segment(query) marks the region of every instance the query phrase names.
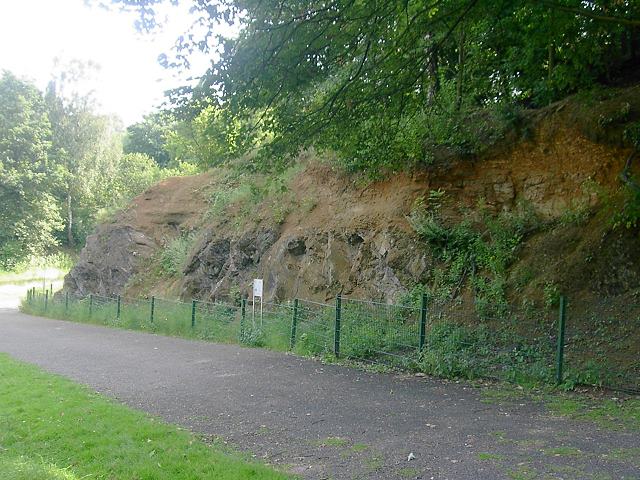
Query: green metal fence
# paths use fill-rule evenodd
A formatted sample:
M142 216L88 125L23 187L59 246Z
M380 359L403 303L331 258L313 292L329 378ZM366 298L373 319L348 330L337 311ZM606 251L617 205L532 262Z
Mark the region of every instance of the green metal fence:
M493 378L524 384L562 384L569 387L580 384L602 386L640 393L640 355L634 355L633 334L640 331L640 306L607 317L607 304L603 301L602 310L583 312L567 303L563 296L557 308L536 309L525 306L504 305L491 309L460 303L454 304L429 301L425 294L416 304L399 305L339 297L329 303L298 299L282 303L266 302L254 306L247 299L218 298L213 302L196 301L182 302L151 297L145 298L108 297L96 295L78 299L62 293L41 292L30 290L24 307L27 312L53 317L227 343L237 343L285 351L290 350L303 355L336 357L372 365L397 368L452 378ZM587 322L571 322L572 315L591 315ZM612 339L615 345L625 346L623 355L611 350Z

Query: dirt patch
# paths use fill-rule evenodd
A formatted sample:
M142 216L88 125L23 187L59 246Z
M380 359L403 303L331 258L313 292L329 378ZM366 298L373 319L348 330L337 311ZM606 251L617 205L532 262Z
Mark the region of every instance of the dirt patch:
M162 245L182 232L200 228L204 210L206 212L208 196L214 176L210 173L205 173L200 175L168 178L153 186L133 200L130 206L116 218L114 223L127 224L133 226L154 240L156 244Z

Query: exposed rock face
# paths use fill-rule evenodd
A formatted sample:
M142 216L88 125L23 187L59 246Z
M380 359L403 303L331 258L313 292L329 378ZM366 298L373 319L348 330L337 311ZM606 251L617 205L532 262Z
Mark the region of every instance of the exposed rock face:
M191 231L202 214L201 210L206 203L202 201L202 189L211 181L207 174L192 177L170 178L155 185L132 201L131 205L111 222L98 226L94 234L90 235L76 265L65 278L64 289L73 295L84 296L91 294L107 296L124 293L132 277L151 262L153 256L172 238L182 231Z
M244 234L236 239L225 237L215 237L211 230L207 231L184 269L185 276L182 285L182 295L186 297L210 298L222 293L226 294L230 289L239 286L241 282L249 281L247 275L256 270L263 256L277 238L277 231L269 229Z
M564 121L542 121L532 138L487 153L480 158L454 160L409 175L401 174L362 187L325 164L312 163L290 182L291 210L280 223L260 211L265 205L253 205L250 219L240 216L207 217L209 192L225 185L214 173L165 180L138 197L113 223L100 226L89 239L78 264L66 279L65 288L76 295L125 293L131 295L157 295L209 299L233 292L249 293L252 278L265 278L265 298L282 300L294 297L327 300L337 294L392 302L414 284L426 281L433 266L429 251L416 237L407 219L417 198L429 202L431 192L442 192L439 209L444 222L453 224L478 211L478 204L494 212L511 211L524 204L545 219L557 219L568 210L593 205L599 200L585 185L593 181L606 188L614 186L628 152L620 147L595 143L570 127ZM557 265L556 279L565 279L567 288L599 290L611 294L627 291L638 283L640 264L636 240L630 237L614 245L616 268L609 273L605 264L595 260L590 268L584 267L584 258L604 258L605 246L598 247L602 230L602 221L592 239L588 234L588 224L558 239L548 232L529 240L520 253L527 263L521 270L546 271ZM168 278L153 272L160 252L171 239L190 230L199 232L179 277Z
M140 262L150 258L158 247L152 238L128 225L123 226L117 225L101 225L94 234L89 236L76 266L65 278L64 289L77 296L85 296L91 294L106 296L122 293L128 280L138 269Z
M340 233L307 231L304 235L292 237L278 237L274 231L257 231L252 242L247 242L248 235L232 243L229 239L213 240L206 237L185 271L183 295L187 297L211 298L238 289L248 294L251 282L256 276L265 278L265 298L269 300L283 300L297 296L302 298L329 299L338 293L391 301L406 290L405 286L420 280L427 266L427 255L416 248L414 239L401 232L390 230L382 232L368 231Z

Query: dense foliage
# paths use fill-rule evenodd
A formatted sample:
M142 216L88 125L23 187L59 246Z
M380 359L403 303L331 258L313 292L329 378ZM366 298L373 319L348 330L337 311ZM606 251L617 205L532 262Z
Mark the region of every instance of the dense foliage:
M0 81L0 202L3 206L0 210L0 267L12 266L23 256L40 253L48 245L54 242L55 232L61 227L62 221L59 209L48 185L51 180L52 167L49 157L51 145L51 126L42 96L32 85L22 82L11 74L5 73Z
M5 71L0 78L0 201L4 207L0 211L0 269L12 269L29 258L44 255L59 245L75 248L81 245L102 212L121 206L133 196L164 176L179 173L177 169L163 169L148 156L137 153L122 153L122 132L116 120L96 114L89 98L64 92L72 91L72 84L62 89L63 77L51 83L45 95L29 82L20 79Z
M541 106L599 82L610 82L637 61L640 44L640 3L629 0L563 0L551 1L517 0L373 0L369 1L347 0L222 0L215 2L197 0L192 7L200 15L192 31L179 38L176 56L164 59L168 65L185 63L194 49L210 52L215 62L196 88L174 91L174 99L190 116L212 105L227 110L238 123L245 148L265 147L264 166L308 146L336 151L351 169L377 171L433 162L441 153L474 153L500 136L503 126L516 117L513 106ZM154 27L154 6L162 0L113 0L118 4L140 9L143 28ZM215 34L219 21L241 26L239 36L225 39Z
M151 158L160 166L167 166L171 160L171 155L167 147L167 136L172 133L175 122L170 115L161 113L157 113L146 116L142 121L129 126L127 129L123 144L123 149L125 153L139 153L144 154Z

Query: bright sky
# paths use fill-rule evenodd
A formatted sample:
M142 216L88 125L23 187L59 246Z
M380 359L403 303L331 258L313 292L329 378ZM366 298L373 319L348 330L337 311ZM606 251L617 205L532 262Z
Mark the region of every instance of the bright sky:
M51 77L54 58L59 57L63 62L75 59L86 61L91 60L101 66L100 71L90 87L95 93L101 112L117 114L127 125L139 120L162 102L164 90L184 84L187 77L201 75L206 69L209 60L202 56L193 60L191 71L180 74L172 70L166 70L157 63L158 54L169 52L179 34L184 33L191 22L185 7L167 7L168 21L161 30L152 34L143 34L136 31L134 24L136 15L86 6L83 0L0 0L0 71L6 69L21 77L34 81L40 89L44 89Z

